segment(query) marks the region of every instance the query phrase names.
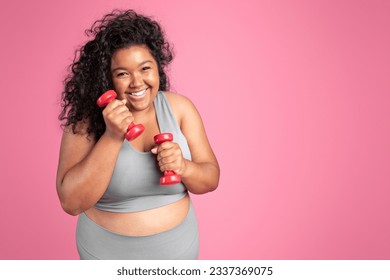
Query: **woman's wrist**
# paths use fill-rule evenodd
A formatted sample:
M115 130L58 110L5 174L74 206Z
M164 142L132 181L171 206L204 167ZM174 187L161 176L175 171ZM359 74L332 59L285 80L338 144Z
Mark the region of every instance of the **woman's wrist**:
M118 143L122 144L125 138L125 136L119 136L115 134L111 133L106 130L101 137L102 138L113 143Z
M192 162L189 160L185 159L184 158L183 163L181 170L180 169L179 175L184 179L188 178L189 177L190 177L191 170L190 172Z

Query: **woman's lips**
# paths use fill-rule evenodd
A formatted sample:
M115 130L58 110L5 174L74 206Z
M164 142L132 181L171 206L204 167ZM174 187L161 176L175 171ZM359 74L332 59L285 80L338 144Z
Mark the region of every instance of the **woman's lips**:
M148 88L144 89L140 91L128 93L132 96L137 97L142 97L144 95Z

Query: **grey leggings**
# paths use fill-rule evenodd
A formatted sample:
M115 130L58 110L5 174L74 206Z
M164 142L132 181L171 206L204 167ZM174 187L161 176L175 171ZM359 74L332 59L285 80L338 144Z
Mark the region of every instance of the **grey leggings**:
M79 215L76 233L77 247L81 260L102 259L106 260L117 259L136 259L140 260L155 259L197 259L199 246L198 231L198 226L194 210L191 203L189 211L186 217L180 224L169 230L161 233L147 236L130 236L118 234L110 231L97 224L83 213Z

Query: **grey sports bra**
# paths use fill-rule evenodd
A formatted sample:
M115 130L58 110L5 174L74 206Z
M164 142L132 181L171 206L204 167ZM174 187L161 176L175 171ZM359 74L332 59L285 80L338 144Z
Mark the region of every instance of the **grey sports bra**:
M137 150L126 139L122 145L114 170L111 180L104 194L94 207L101 210L113 212L138 212L163 206L179 200L185 196L187 192L185 185L181 183L170 186L160 186L159 179L163 174L159 169L155 155L150 152L141 152ZM185 137L181 131L179 126L173 114L167 99L164 93L160 91L157 95L154 102L158 125L161 133L165 132L169 132L173 134L173 141L179 144L185 159L191 160L191 154Z

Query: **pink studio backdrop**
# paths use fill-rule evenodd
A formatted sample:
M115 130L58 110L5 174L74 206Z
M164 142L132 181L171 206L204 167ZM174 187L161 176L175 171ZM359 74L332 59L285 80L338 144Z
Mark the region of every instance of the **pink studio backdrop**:
M1 131L0 259L78 259L75 242L76 218L62 212L55 190L55 180L61 134L57 118L62 82L75 50L86 38L82 32L105 13L115 8L132 8L159 19L175 47L176 57L170 69L172 88L193 100L203 117L207 132L221 166L221 179L218 191L200 196L192 195L198 217L201 237L200 259L390 259L390 28L390 1L179 1L168 0L162 1L89 0L81 1L17 1L2 1L0 9L1 43L0 59L2 100L0 112Z

